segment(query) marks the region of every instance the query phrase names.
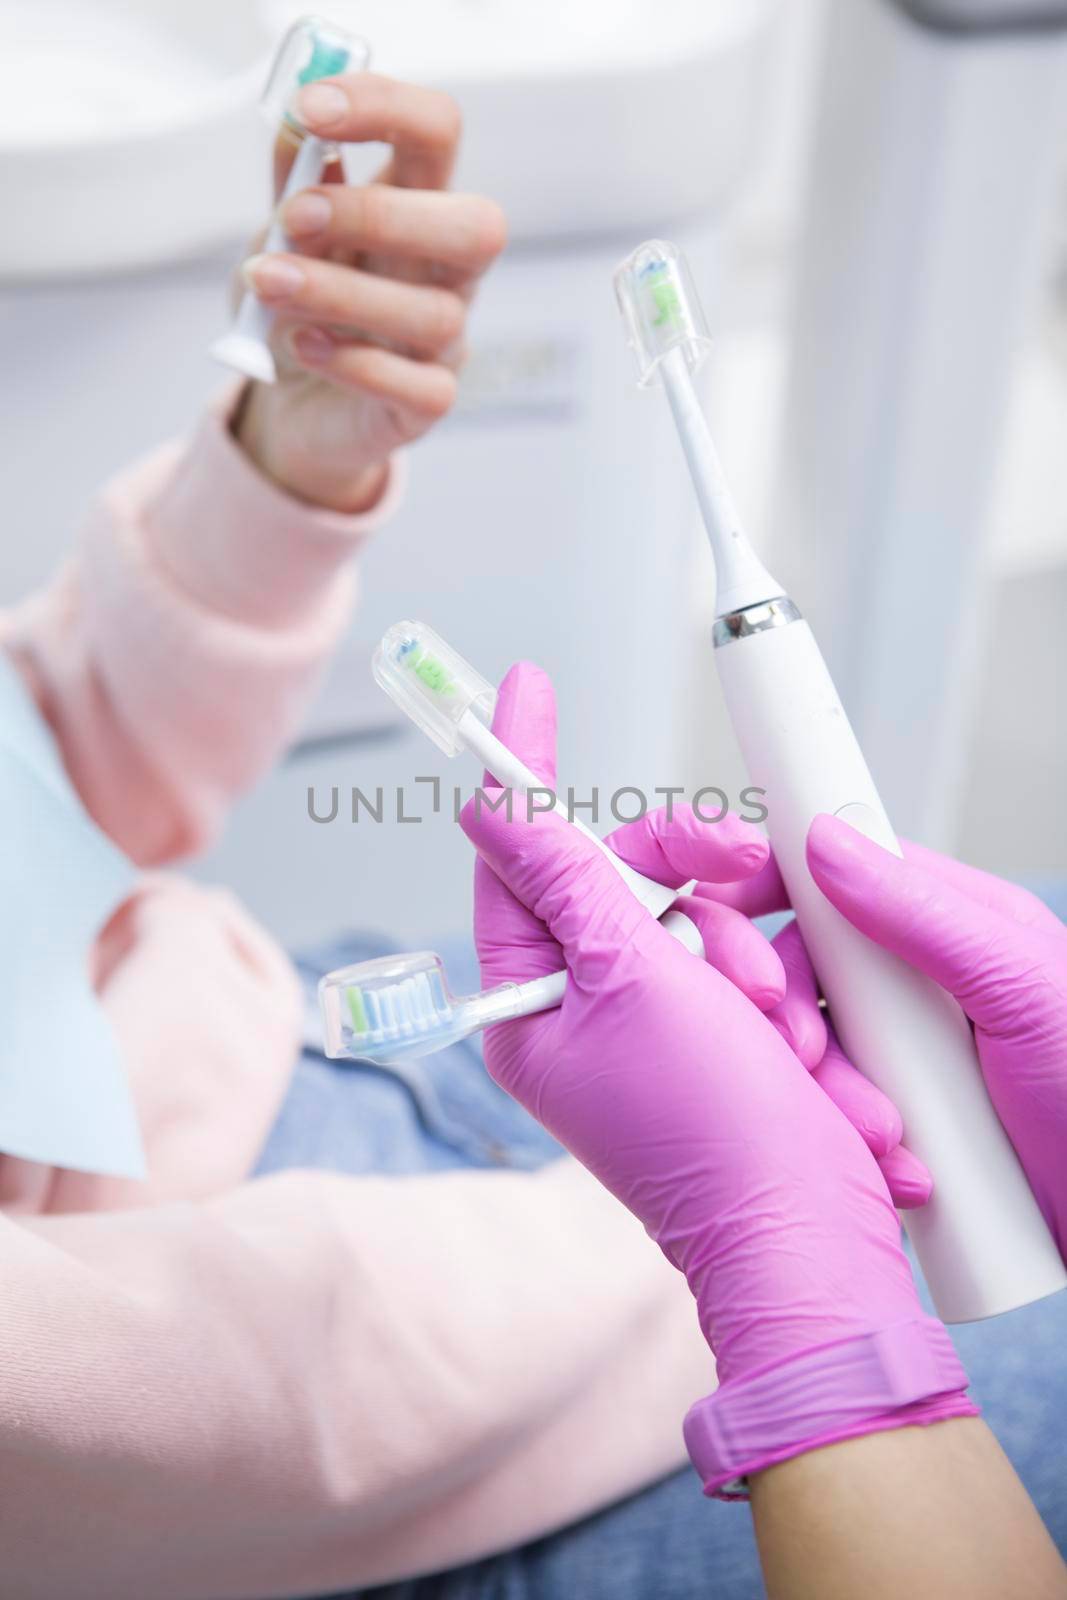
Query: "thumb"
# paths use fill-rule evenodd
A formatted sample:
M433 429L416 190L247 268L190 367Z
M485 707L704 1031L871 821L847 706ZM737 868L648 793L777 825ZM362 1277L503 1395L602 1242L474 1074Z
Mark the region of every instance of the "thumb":
M770 845L751 823L730 813L719 822L707 822L685 804L657 808L615 830L606 840L613 852L645 876L676 888L688 882L728 883L753 877L768 863Z
M555 812L528 813L524 797L506 790L490 789L476 794L461 813L460 824L480 856L522 904L550 930L580 986L594 987L605 962L613 963L646 926L655 927L654 920L628 889L608 859L593 841Z
M522 981L560 970L564 963L561 951L542 923L521 904L482 858L475 860L475 935L484 982L496 983L508 980ZM556 781L556 705L551 680L541 669L528 662L518 662L510 669L499 688L492 727L498 738L533 770L545 787L553 788ZM497 788L497 780L487 772L482 785ZM521 806L521 796L512 799Z
M555 789L556 780L557 713L554 688L548 674L532 662L520 661L513 664L502 681L497 696L491 730L509 750L531 769L546 788ZM485 773L485 784L494 785L498 781L489 773Z
M840 819L823 814L814 818L807 839L807 862L815 882L834 906L860 931L925 974L951 993L976 1025L993 1031L1018 978L1026 967L1024 931L997 912L990 910L915 860L902 859L869 840Z

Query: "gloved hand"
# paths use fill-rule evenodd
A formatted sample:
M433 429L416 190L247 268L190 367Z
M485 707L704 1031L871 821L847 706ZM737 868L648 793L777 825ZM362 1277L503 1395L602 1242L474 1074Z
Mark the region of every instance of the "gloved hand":
M595 847L553 813L496 812L474 800L461 819L481 858L476 883L476 931L484 981L523 980L568 967L569 983L559 1010L497 1026L485 1036L489 1072L635 1213L690 1284L705 1335L717 1357L721 1388L689 1414L686 1438L709 1493L787 1456L857 1434L975 1412L964 1393L967 1381L941 1324L922 1314L890 1197L872 1154L773 1025L722 970L687 953L640 907ZM663 816L621 829L626 859L667 881L740 877L758 867L765 851L716 825L700 837L692 821L667 823ZM536 668L514 668L502 687L494 729L550 786L554 781L555 716L550 684ZM693 902L714 957L723 907L707 913Z
M907 844L903 861L831 816L819 816L810 828L807 850L809 869L824 894L860 931L934 979L955 997L974 1025L976 1045L990 1096L1015 1148L1062 1255L1067 1259L1067 928L1047 907L1026 891L916 845ZM794 984L796 1027L803 1027L800 1015L813 1011L812 986Z

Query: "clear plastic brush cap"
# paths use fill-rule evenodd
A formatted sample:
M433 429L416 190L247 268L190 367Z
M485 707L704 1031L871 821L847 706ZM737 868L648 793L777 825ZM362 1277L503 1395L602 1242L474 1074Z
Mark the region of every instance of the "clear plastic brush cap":
M320 16L308 15L296 21L282 39L259 104L264 117L273 125L283 120L300 134L305 131L295 108L296 98L302 88L321 79L367 68L370 58L370 48L365 40L348 30Z
M646 386L654 379L661 360L672 351L680 348L691 373L698 369L712 346L708 326L684 255L671 243L653 239L640 245L615 271L614 284L618 304L637 364L639 385Z
M441 958L429 951L378 958L329 973L319 982L319 997L326 1055L331 1058L349 1057L384 1064L400 1062L434 1053L494 1023L519 1015L523 1008L520 987L510 982L472 996L455 997L450 993Z
M465 746L459 725L469 712L488 726L492 720L496 697L494 688L430 627L421 622L403 621L392 626L383 637L371 662L375 680L401 710L448 755L455 756Z

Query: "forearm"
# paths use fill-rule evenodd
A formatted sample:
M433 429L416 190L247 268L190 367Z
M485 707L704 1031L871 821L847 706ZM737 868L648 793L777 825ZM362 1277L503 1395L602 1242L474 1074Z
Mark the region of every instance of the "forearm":
M9 1378L0 1401L0 1500L4 1504L6 1588L28 1600L108 1594L110 1600L218 1600L339 1591L448 1566L530 1539L633 1491L679 1464L678 1413L711 1375L683 1285L650 1250L638 1226L570 1163L561 1161L538 1174L462 1173L403 1180L294 1173L256 1182L206 1205L0 1224L5 1294L0 1316L0 1355Z
M1065 1600L1067 1572L1030 1500L990 1430L979 1418L958 1418L922 1427L907 1427L871 1434L799 1455L752 1477L752 1512L769 1600L902 1600L928 1600Z

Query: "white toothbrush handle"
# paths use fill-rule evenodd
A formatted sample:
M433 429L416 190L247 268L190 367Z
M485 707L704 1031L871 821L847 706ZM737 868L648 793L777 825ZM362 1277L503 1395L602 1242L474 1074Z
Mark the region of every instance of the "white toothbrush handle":
M692 921L681 912L670 909L682 890L672 889L642 875L625 863L595 834L576 817L569 821L597 845L636 897L687 950L703 959L706 952L700 933ZM459 726L465 745L502 785L521 795L544 788L540 779L471 712L466 712ZM514 999L518 1005L508 1013L513 1017L528 1015L558 1006L562 1001L567 979L565 970L519 984ZM568 809L557 799L553 808L566 818Z
M508 1013L508 1018L530 1015L561 1005L567 982L567 971L562 970L517 985L514 998L517 1004ZM662 926L691 953L704 960L705 951L701 935L692 921L681 912L669 909L659 920Z
M230 328L211 348L211 354L220 361L254 380L271 383L276 382L276 369L269 343L275 313L267 307L250 291L245 291ZM320 180L324 163L324 144L314 135L305 135L297 151L277 207L261 248L264 254L287 250L291 242L276 212L290 196Z
M466 746L497 779L502 785L524 796L528 790L543 790L544 786L539 778L491 732L475 714L468 711L459 723L459 730ZM570 822L597 845L642 904L658 919L664 914L683 891L670 888L644 876L624 862L590 829L578 818L568 817ZM557 798L552 809L568 818L567 806Z
M812 880L804 858L807 830L816 813L835 813L899 856L899 847L808 623L798 620L730 640L715 651L719 675L751 782L766 789L767 826L782 874L843 1046L856 1065L894 1101L903 1116L906 1143L931 1171L935 1187L929 1204L907 1215L906 1224L940 1316L950 1322L975 1320L1030 1302L1067 1285L1066 1270L986 1090L967 1021L956 1003L939 987L861 935L831 906Z

